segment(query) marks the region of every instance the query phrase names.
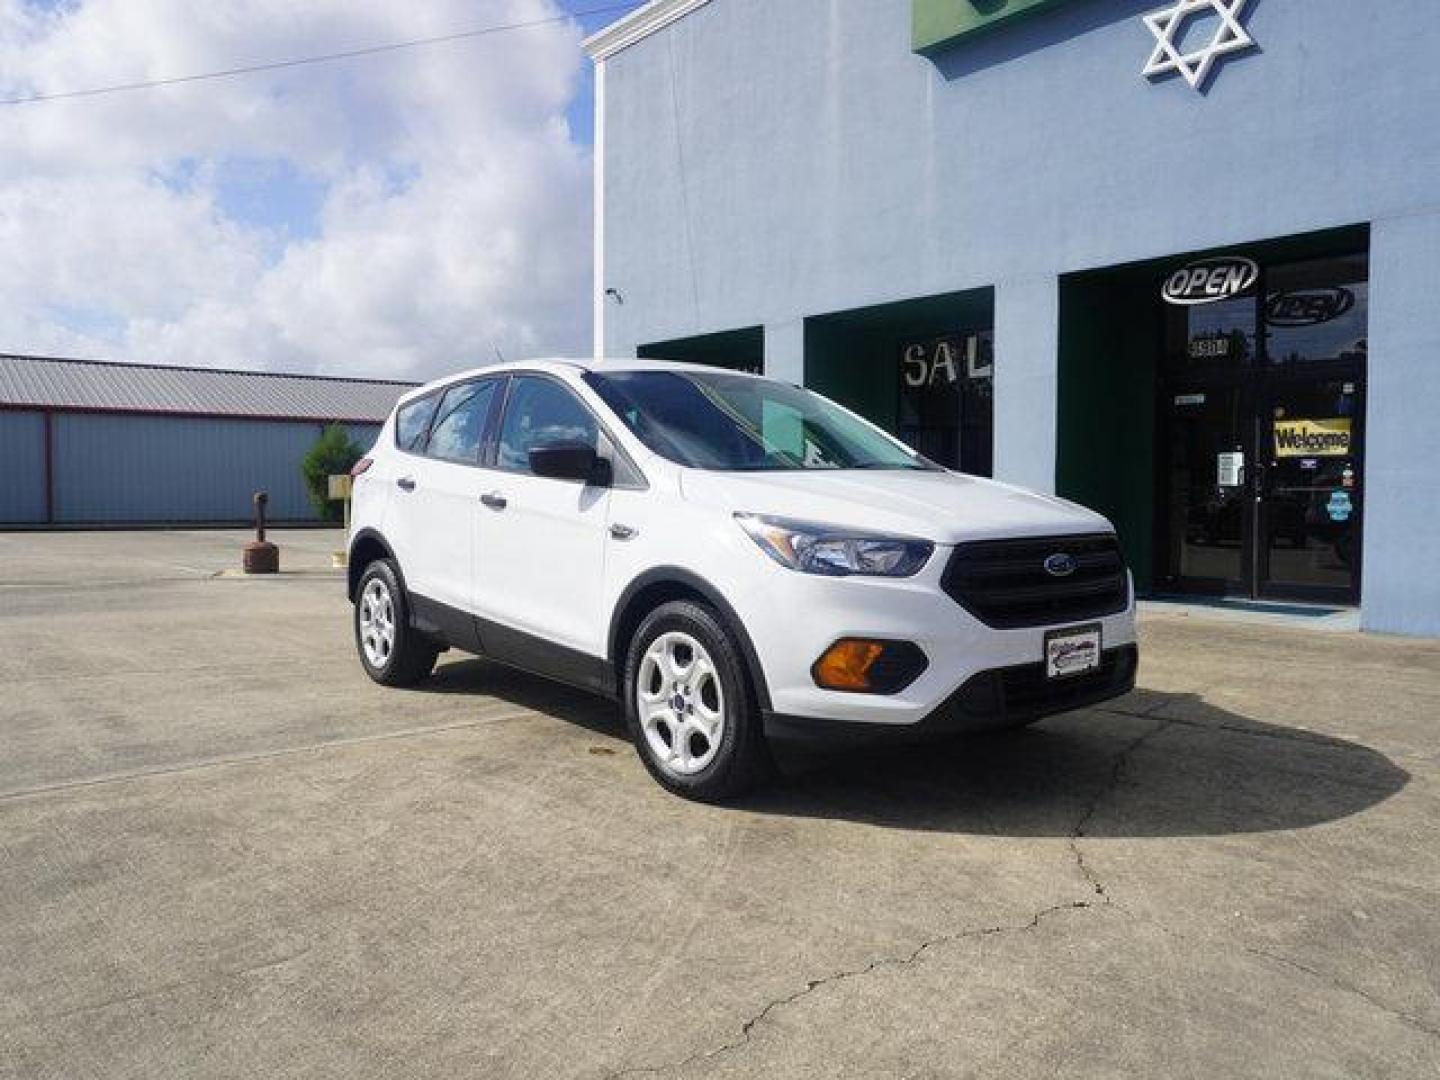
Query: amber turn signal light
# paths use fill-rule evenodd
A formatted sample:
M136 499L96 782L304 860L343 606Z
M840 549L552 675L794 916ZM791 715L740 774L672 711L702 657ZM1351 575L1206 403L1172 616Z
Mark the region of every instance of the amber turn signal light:
M928 661L921 649L911 642L842 638L829 647L812 666L812 677L820 688L845 692L887 695L897 693L913 683L928 666Z
M885 646L880 642L846 638L836 642L816 662L813 672L816 683L823 688L848 691L868 691L872 689L870 678L871 669L885 652Z

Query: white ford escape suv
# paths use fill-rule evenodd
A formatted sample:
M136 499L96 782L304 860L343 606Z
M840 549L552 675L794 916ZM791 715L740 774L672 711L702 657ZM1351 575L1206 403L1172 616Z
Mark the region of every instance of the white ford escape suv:
M768 738L840 731L959 731L1009 727L1122 694L1134 685L1137 657L1132 586L1108 521L1069 502L941 469L863 420L812 392L776 381L719 369L645 361L547 362L495 366L442 380L405 396L356 472L349 580L358 653L368 675L384 685L410 685L430 674L439 652L453 647L621 699L637 751L655 779L672 791L707 800L731 796L765 772Z

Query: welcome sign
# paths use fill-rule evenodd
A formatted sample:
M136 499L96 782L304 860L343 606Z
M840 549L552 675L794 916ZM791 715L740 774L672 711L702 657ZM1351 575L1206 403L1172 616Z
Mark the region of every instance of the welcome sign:
M960 39L1043 9L1057 6L1067 0L913 0L913 47L916 52L927 53Z
M1277 458L1310 457L1347 457L1351 455L1352 427L1350 418L1275 420L1274 425L1275 453Z

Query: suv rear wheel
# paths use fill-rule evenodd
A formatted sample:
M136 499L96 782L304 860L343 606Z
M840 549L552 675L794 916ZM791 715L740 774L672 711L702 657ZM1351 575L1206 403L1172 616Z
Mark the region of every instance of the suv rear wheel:
M426 678L433 669L440 650L410 626L408 604L392 559L372 561L365 570L357 589L354 616L355 639L360 658L367 673L378 684L395 687L411 686Z
M659 606L643 620L632 641L626 661L625 703L630 735L644 764L655 779L670 791L702 801L718 801L734 797L768 775L771 766L758 707L735 642L711 609L691 601L674 601Z

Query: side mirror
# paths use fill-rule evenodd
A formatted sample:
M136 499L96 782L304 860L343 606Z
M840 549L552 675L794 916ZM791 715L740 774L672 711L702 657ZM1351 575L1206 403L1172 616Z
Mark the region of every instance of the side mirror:
M599 457L594 447L585 443L572 441L561 441L533 447L528 453L529 466L534 475L550 478L575 481L590 484L603 483L605 471L603 467L606 463Z

